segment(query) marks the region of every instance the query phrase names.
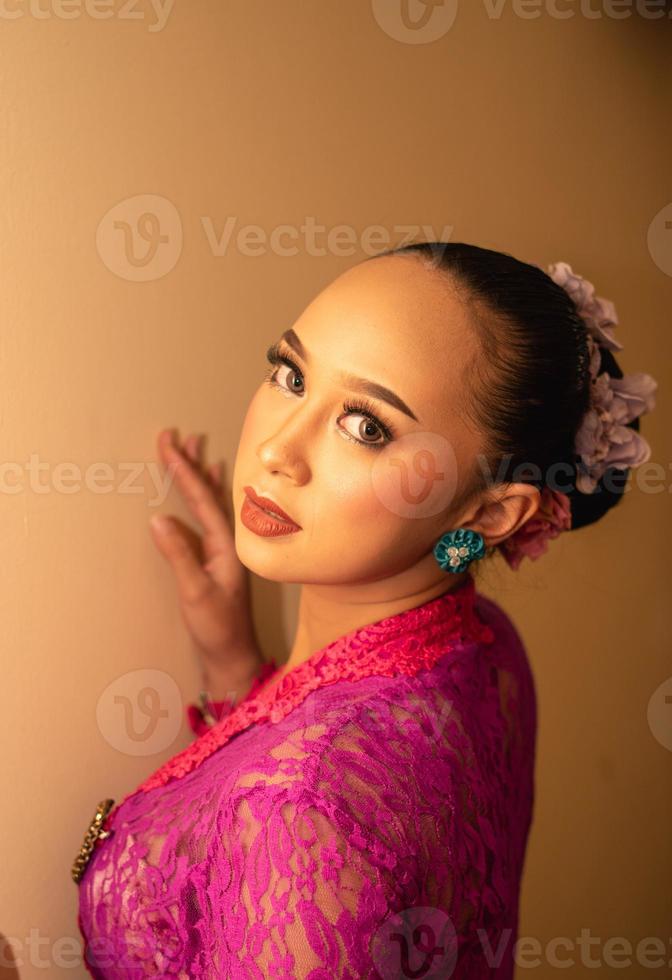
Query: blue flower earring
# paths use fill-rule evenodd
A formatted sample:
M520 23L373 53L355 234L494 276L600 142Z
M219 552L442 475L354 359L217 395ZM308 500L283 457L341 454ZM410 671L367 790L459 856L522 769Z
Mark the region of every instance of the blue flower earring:
M433 553L440 567L446 572L459 573L464 571L472 560L484 558L485 552L485 543L481 534L470 529L461 528L444 533L433 548Z

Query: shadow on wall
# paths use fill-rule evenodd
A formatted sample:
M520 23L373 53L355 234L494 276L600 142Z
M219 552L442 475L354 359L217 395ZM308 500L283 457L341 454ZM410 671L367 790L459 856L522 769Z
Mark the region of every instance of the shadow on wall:
M19 971L15 964L15 960L13 947L4 935L0 932L0 980L15 980L20 977Z

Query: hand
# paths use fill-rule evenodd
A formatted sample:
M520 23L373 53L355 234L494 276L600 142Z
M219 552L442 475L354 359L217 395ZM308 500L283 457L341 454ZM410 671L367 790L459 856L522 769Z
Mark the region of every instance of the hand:
M206 469L202 459L202 436L190 435L180 449L176 430L164 429L159 434L158 447L161 460L174 477L175 484L203 532L202 536L176 517L154 516L149 523L157 547L170 564L175 575L184 621L203 658L207 674L218 674L220 688L225 680L235 687L251 680L263 661L252 618L248 572L236 555L232 527L224 509L220 465L215 463Z

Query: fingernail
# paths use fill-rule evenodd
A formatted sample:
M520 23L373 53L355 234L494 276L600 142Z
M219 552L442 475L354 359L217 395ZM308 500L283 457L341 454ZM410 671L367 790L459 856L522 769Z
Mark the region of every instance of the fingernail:
M156 531L163 534L170 530L170 522L164 517L160 515L154 515L150 520L150 522Z

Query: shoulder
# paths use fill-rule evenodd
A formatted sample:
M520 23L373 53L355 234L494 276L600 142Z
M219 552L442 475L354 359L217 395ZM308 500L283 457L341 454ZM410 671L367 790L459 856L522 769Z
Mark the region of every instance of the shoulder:
M511 674L516 676L520 684L525 690L526 695L531 702L536 701L534 680L526 645L520 632L512 618L498 602L477 591L474 607L480 620L492 628L495 635L495 640L490 649L490 655L494 663L507 669Z
M254 795L258 809L273 809L291 804L297 809L321 810L345 832L354 825L376 828L380 840L391 843L394 835L386 831L394 813L398 822L430 791L424 776L431 754L437 755L436 722L429 693L413 677L373 677L360 681L341 681L314 691L286 717L256 735L262 737L258 753L240 769L228 796L231 804Z
M515 646L524 648L523 639L512 618L498 602L477 590L474 601L474 607L479 619L494 630L497 643L508 642Z
M418 813L434 813L436 823L442 822L445 835L465 774L457 746L463 745L460 708L445 690L419 676L371 677L365 682L340 682L311 693L288 717L274 725L261 758L238 775L228 797L229 813L239 815L252 809L269 824L304 818L348 839L349 846L371 855L383 866L391 869L401 860L409 871L420 865L429 840Z

